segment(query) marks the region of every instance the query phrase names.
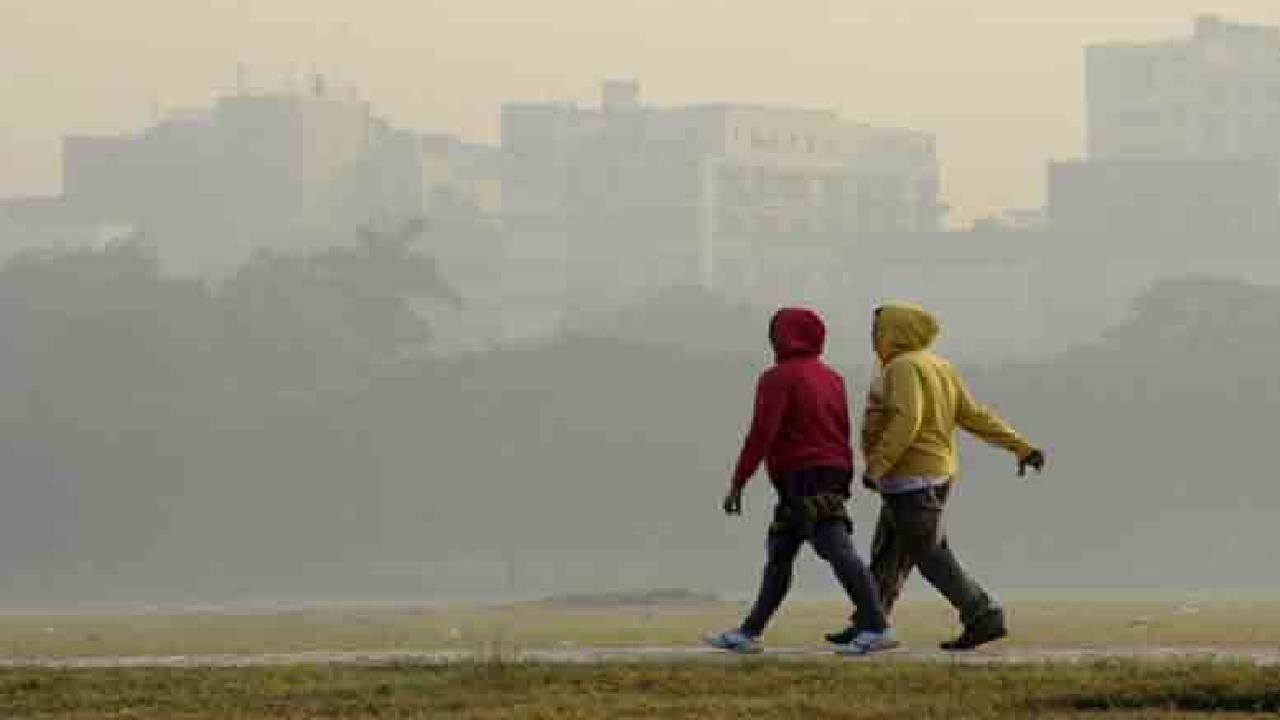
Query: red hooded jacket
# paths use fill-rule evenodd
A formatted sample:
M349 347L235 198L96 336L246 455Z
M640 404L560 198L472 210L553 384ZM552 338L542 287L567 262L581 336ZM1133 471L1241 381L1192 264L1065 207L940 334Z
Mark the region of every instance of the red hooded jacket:
M852 471L853 465L847 397L843 378L819 359L825 342L826 330L821 318L813 311L797 308L785 308L776 313L770 324L770 339L776 355L776 365L763 373L758 381L753 419L731 481L732 490L741 490L764 460L771 480L776 484L784 483L793 472L813 467L833 467Z

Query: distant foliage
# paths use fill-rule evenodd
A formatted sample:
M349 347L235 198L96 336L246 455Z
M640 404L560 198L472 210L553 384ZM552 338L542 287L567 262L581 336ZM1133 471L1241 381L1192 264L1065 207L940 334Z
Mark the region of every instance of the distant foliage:
M730 305L699 291L679 290L548 342L447 359L425 357L431 330L411 301L422 294L458 301L407 229L396 233L363 233L354 246L305 255L262 254L218 285L164 276L145 243L23 255L0 271L0 588L13 602L97 598L185 598L514 592L565 599L581 588L692 587L742 591L755 581L760 529L770 507L768 483L757 479L747 495L748 519L726 524L717 502L745 426L756 373L769 362L764 335L766 313ZM977 393L1050 450L1050 474L1018 484L1007 456L967 446L961 488L950 517L956 542L991 583L1024 587L1249 583L1280 536L1270 515L1280 498L1267 452L1280 399L1274 319L1280 309L1280 292L1207 277L1158 284L1135 304L1131 318L1092 344L1042 363L991 369L970 375ZM874 500L860 493L853 501L861 524L874 509Z

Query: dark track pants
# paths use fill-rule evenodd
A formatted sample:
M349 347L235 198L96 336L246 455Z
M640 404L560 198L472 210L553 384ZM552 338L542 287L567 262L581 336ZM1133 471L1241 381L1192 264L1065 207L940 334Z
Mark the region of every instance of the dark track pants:
M830 564L839 582L855 607L854 624L860 630L883 630L887 624L872 576L855 551L849 526L844 522L837 520L828 520L816 523L808 534L798 531L770 532L767 543L767 559L758 596L747 618L740 629L753 637L761 634L789 591L792 582L794 561L806 540L811 544L817 554Z
M942 524L942 513L950 488L947 484L908 493L883 495L881 508L872 544L871 567L886 614L890 612L913 568L918 568L925 579L943 595L959 613L961 622L967 627L982 617L1001 611L1000 606L962 567L949 546Z

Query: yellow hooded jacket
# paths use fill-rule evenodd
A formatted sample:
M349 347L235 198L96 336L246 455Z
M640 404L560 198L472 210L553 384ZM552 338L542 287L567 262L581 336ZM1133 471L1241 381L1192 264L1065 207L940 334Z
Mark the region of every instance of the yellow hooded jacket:
M882 307L877 315L876 332L888 342L892 352L881 374L882 405L872 437L866 437L867 476L876 482L886 477L951 479L958 470L956 427L963 428L986 442L1011 451L1021 460L1033 451L1033 446L989 409L977 404L960 375L949 362L928 350L941 332L937 320L925 310L916 306L895 304Z

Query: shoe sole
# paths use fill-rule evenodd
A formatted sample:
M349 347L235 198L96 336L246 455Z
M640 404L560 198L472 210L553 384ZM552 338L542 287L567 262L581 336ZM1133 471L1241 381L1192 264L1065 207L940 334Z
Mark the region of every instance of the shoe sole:
M946 643L939 646L942 650L950 652L969 652L977 649L985 645L1002 640L1008 637L1008 632L1006 631L999 634L982 640L976 643L962 646L956 646L948 647Z
M719 651L737 655L757 655L763 653L763 648L751 648L747 649L735 648L727 648L711 645L710 647Z
M849 648L846 646L840 646L835 649L836 654L843 657L860 657L897 649L902 647L901 641L894 640L890 642L877 645L873 647Z
M744 655L756 655L763 653L763 647L759 646L745 647L728 647L716 644L709 640L704 640L704 644L713 649L733 654Z

